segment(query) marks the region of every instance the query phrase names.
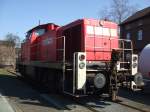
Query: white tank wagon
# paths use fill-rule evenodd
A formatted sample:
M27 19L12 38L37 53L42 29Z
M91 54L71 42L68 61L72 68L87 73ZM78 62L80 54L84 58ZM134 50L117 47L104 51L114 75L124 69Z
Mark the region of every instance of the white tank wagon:
M144 77L148 77L150 80L150 44L149 44L145 46L140 55L139 60L139 70L142 74Z

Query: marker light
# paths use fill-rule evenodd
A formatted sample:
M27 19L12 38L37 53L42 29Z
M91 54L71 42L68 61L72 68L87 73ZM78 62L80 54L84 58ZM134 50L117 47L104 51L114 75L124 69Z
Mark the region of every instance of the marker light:
M79 68L82 69L85 67L85 63L81 62L79 65Z
M85 59L85 54L84 56L83 54L79 56L79 60L82 61Z

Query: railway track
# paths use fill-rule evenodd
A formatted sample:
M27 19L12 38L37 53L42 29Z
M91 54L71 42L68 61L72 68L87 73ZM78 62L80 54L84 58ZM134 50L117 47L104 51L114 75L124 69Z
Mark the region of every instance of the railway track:
M144 110L140 108L133 106L123 103L124 102L120 100L118 101L113 102L116 103L129 108L142 112L150 112L150 110L148 111L149 110Z
M12 107L14 111L15 112L24 112L18 105L11 102ZM10 97L9 99L11 99Z
M96 107L98 108L95 108L88 104L84 102L82 102L82 100L75 98L71 98L73 102L74 101L77 105L78 104L84 107L93 112L108 112L104 110L101 110L103 109ZM130 105L123 102L125 101L121 100L117 99L119 100L112 102L112 103L121 105L122 106L135 110L141 112L150 112L149 110L145 110L137 107L135 106ZM90 99L91 100L93 100L96 102L99 101L99 97L97 98L98 97L94 97L91 99L91 96ZM24 112L20 110L21 109L16 108L17 111L14 112ZM16 75L16 73L11 71L7 71L13 74L14 75Z
M85 107L89 110L93 112L106 112L104 111L95 109L91 106L87 104L83 103L80 101L76 99L73 100L76 102L76 103L81 105Z
M127 104L124 103L124 101L118 100L116 101L111 102L117 104L118 104L125 107L135 110L141 112L150 112L150 110L144 110L140 108ZM84 106L90 110L90 111L95 112L108 112L99 108L98 110L98 108L96 109L89 105L81 102L81 101L74 99L75 102L83 106ZM94 98L89 100L93 100L97 101L100 99Z

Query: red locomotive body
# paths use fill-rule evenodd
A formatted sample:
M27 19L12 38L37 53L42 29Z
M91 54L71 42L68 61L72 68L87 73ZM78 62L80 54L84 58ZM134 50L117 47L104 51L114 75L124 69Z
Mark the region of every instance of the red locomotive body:
M51 61L56 61L56 32L59 27L60 26L50 23L48 24L40 25L28 31L28 33L26 39L26 43L25 41L22 45L22 49L26 49L24 50L22 50L22 57L24 57L25 55L29 55L25 57L28 57L23 60L26 61L44 61L42 62Z
M90 19L80 19L67 25L60 27L57 25L51 23L40 25L32 29L27 32L26 40L22 43L21 50L21 61L17 63L18 69L21 74L26 74L33 79L47 85L51 86L52 92L55 89L64 93L69 94L75 96L81 96L91 94L96 94L107 93L111 96L115 96L118 88L119 83L123 83L123 81L129 82L132 80L125 80L134 78L127 78L132 77L137 73L137 66L134 68L131 66L133 62L132 49L132 44L130 40L120 40L117 34L117 24L109 21ZM126 48L128 46L131 48Z
M70 61L71 60L73 59L73 53L76 52L86 52L86 60L89 61L110 61L111 59L111 53L112 49L114 49L118 48L117 24L107 21L102 21L91 19L81 19L83 20L78 20L74 22L59 28L57 27L54 28L54 24L51 24L41 25L32 29L28 32L32 32L28 40L25 44L31 44L26 46L29 47L30 45L30 50L26 51L25 55L30 54L30 60L35 61L56 61L63 60L59 58L62 56L62 52L59 52L59 48L61 51L63 42L62 39L58 39L59 37L64 36L66 37L66 60ZM21 55L24 56L24 55L25 54ZM29 53L26 52L31 52Z
M30 46L29 48L30 44L29 40L25 40L27 41L21 44L21 60L24 61L30 61Z
M109 21L102 21L91 19L81 19L83 20L78 20L67 25L63 27L62 27L58 30L59 34L59 36L63 36L67 37L66 40L66 45L67 49L66 53L67 59L73 59L73 52L77 51L80 52L86 52L86 59L89 61L110 61L111 57L111 53L112 49L114 49L118 48L118 41L117 28L117 24ZM59 44L61 43L57 43ZM58 46L59 49L59 45Z

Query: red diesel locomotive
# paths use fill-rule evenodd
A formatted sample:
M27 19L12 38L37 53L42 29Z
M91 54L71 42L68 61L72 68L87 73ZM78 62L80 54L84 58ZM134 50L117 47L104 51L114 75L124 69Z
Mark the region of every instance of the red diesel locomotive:
M117 24L109 21L90 19L80 19L64 26L59 26L52 23L45 24L37 26L27 32L26 38L21 46L21 59L17 62L17 66L19 71L23 76L27 76L31 78L35 81L40 82L44 85L48 87L52 91L57 91L77 97L89 95L99 95L103 93L108 93L113 101L116 97L119 86L125 82L130 84L130 86L133 86L133 78L137 82L139 82L139 77L141 77L137 72L138 56L133 53L131 40L119 39L117 32Z

